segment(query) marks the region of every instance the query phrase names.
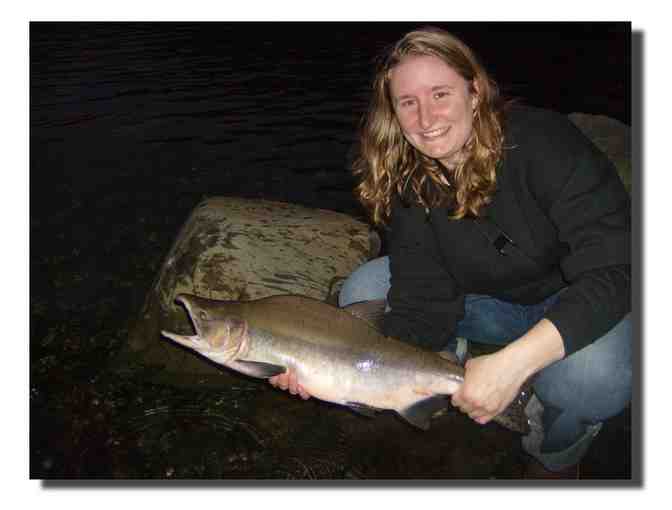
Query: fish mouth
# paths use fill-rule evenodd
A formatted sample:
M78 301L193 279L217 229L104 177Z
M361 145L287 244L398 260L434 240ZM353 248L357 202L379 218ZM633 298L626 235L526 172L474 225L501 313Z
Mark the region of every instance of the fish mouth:
M169 339L174 341L179 344L192 349L200 345L201 341L200 337L197 335L189 336L172 333L165 330L161 330L161 335Z
M184 306L196 333L195 335L182 335L162 330L161 333L164 337L171 339L179 344L194 349L192 348L200 347L203 342L202 332L200 324L196 317L196 314L191 304L186 296L182 295L178 295L175 300L178 303Z
M194 309L192 304L186 296L182 295L178 295L175 300L178 303L184 306L186 310L190 320L195 330L196 334L195 336L201 338L202 336L202 329L197 316L197 311ZM190 338L195 338L193 337L187 337Z

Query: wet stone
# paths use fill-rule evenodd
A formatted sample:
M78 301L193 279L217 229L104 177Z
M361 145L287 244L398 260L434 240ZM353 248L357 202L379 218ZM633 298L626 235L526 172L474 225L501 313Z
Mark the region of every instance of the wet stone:
M212 197L196 206L180 231L149 291L129 336L127 353L145 364L160 367L162 382L181 384L207 384L209 376L222 383L223 369L159 336L162 329L191 335L193 330L183 307L174 303L177 295L184 293L222 300L250 300L278 294L299 294L322 300L333 298L343 280L360 265L378 254L380 242L376 233L366 224L346 214L281 202L231 197Z

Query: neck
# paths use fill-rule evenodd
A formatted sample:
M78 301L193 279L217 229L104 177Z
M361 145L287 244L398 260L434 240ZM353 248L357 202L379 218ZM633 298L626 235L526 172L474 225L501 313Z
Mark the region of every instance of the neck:
M462 163L463 163L466 157L463 151L460 152L448 158L443 159L438 161L447 169L452 172Z

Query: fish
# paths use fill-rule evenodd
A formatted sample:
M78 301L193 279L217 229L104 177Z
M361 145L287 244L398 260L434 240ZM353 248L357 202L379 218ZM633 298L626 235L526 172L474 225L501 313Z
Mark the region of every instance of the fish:
M248 301L215 300L189 294L179 294L175 301L184 306L195 330L195 335L184 335L161 330L163 336L224 367L252 377L266 379L293 369L304 389L317 399L345 406L362 415L372 417L382 411L393 411L409 423L423 430L428 430L432 419L450 407L449 396L456 392L464 381L464 368L453 358L384 335L381 329L386 300L366 301L341 308L310 297L298 295L276 295ZM493 421L515 432L528 433L530 424L524 410L531 393L528 387Z

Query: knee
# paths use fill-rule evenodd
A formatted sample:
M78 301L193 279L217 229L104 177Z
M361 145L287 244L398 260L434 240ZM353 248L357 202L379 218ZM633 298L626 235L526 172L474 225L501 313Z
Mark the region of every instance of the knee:
M625 363L619 358L611 358L604 357L601 365L593 365L593 369L588 368L589 375L578 376L574 381L580 400L577 405L584 408L583 414L585 418L591 421L600 421L621 412L631 400L632 386L632 368L630 363Z
M632 385L631 336L630 320L628 316L606 335L580 351L549 367L540 374L534 387L541 400L560 409L574 409L584 419L590 421L600 421L621 412L630 401Z
M346 306L350 304L362 301L381 299L385 299L390 286L389 281L390 276L389 269L389 261L388 257L381 257L372 260L364 264L355 270L345 281L339 294L339 306Z
M465 298L465 314L463 318L458 324L456 330L456 336L461 336L473 341L483 343L505 345L513 339L521 336L527 331L527 324L520 320L520 310L519 305L508 303L486 295L468 294Z

